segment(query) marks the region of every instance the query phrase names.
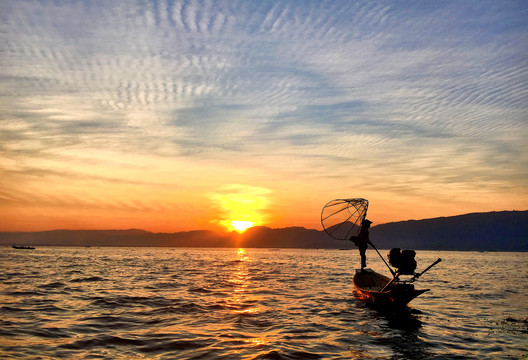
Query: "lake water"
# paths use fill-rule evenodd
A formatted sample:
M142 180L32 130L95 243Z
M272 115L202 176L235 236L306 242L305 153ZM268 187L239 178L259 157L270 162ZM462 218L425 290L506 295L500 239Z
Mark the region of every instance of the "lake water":
M518 359L528 353L528 253L497 253L417 251L418 271L440 257L444 260L415 283L416 287L432 289L413 301L407 310L396 314L384 313L367 305L356 298L351 281L359 257L357 251L268 249L128 248L76 248L42 247L35 250L0 249L0 358L75 359L79 358L144 359ZM369 267L383 273L389 273L374 251L368 250Z

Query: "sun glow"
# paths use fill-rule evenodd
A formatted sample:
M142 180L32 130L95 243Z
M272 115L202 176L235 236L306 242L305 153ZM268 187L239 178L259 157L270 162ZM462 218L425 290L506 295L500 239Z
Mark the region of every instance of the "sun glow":
M263 188L237 184L225 185L219 192L210 194L210 197L218 208L218 218L210 221L223 226L230 231L234 231L242 232L251 227L266 224L268 217L268 207L270 190Z
M239 232L242 232L249 228L253 226L253 222L249 221L236 221L234 220L230 222L233 229Z

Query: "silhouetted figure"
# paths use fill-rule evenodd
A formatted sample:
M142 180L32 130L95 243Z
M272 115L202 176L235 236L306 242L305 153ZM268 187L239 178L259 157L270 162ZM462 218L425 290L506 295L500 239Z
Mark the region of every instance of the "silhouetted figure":
M361 269L363 269L367 266L366 263L366 250L370 242L369 237L369 229L372 222L366 219L362 221L361 228L357 236L352 236L350 240L354 242L354 243L358 248L360 253L361 259Z

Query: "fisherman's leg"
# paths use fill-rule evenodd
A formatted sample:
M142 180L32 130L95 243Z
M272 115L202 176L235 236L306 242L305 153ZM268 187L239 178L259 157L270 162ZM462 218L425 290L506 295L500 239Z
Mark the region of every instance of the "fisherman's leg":
M360 249L361 263L361 269L365 268L367 266L366 263L366 249Z

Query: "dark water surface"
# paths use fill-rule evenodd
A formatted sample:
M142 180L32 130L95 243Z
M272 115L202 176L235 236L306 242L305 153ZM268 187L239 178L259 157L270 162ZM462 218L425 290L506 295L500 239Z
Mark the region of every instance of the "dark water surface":
M397 314L382 313L357 300L351 282L354 268L360 259L356 251L322 250L120 248L74 248L42 247L35 250L0 249L0 358L76 358L202 359L517 359L528 353L528 253L418 252L418 269L422 269L440 256L444 261L417 282L417 288L431 288L429 292L414 300L407 311ZM377 271L387 272L375 253L369 249L369 265Z

